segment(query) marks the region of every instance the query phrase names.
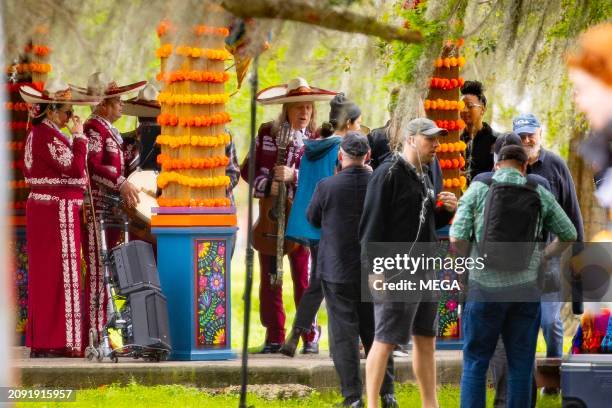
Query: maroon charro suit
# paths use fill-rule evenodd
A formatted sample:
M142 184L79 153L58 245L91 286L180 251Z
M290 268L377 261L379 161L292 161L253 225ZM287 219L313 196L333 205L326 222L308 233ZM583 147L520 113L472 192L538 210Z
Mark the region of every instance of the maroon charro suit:
M53 351L65 352L69 355L79 354L83 349L83 310L80 294L81 237L80 215L86 183L85 164L87 152L87 141L83 135L78 135L72 140L60 132L59 128L46 118L41 124L33 126L27 137L24 155L24 175L31 189L26 208L26 227L29 276L28 283L28 319L26 331L26 344L35 352Z
M260 316L262 324L267 329L266 336L266 343L283 343L285 336L285 313L282 298L282 287L272 287L270 283L270 273L276 269L276 257L258 253L261 272L259 297L260 305ZM272 134L272 121L261 125L256 139L254 193L255 198L261 198L269 195L273 173L272 169L276 166L277 156L276 136ZM308 285L308 267L309 253L308 249L299 245L298 248L289 254L290 266L294 288L294 300L296 308ZM303 143L294 139L288 146L286 156L285 165L294 168L296 181L288 185L288 196L293 197L296 188ZM248 182L248 160L245 160L241 167L241 177ZM305 139L310 138L310 133L307 131L301 136Z
M93 114L84 124L84 131L89 143L89 153L87 162L96 216L98 223L103 209L116 205L103 196L113 196L118 197L121 184L125 181L125 168L122 147L123 141L118 130L109 122L103 118ZM95 235L100 233L96 229L90 207L86 213L86 228L83 237L83 250L87 266L87 275L85 287L85 296L86 318L85 322L86 332L93 327L100 333L106 322L107 299L103 281L104 274L100 256L100 249ZM120 234L118 230L107 230L106 237L107 249L111 249L119 243Z

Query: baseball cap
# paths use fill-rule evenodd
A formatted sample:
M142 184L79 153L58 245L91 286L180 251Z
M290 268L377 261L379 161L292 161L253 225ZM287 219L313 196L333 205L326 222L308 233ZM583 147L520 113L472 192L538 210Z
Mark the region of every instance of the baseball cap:
M525 163L529 160L527 154L522 146L509 145L502 148L499 153L498 158L498 162L506 160L513 160L517 161L521 163Z
M428 137L431 137L441 135L445 135L449 132L446 129L440 128L431 120L427 118L417 118L410 121L407 125L407 131L409 136L414 136L418 134Z
M357 157L361 157L367 154L370 148L367 138L359 132L353 131L349 131L342 139L340 146L343 151L352 156Z
M522 142L520 136L513 132L506 132L497 138L494 145L494 154L498 155L500 151L503 147L513 145L518 146L522 146Z
M534 114L529 113L520 115L514 118L513 123L513 132L519 135L523 133L531 134L535 133L537 129L542 126Z

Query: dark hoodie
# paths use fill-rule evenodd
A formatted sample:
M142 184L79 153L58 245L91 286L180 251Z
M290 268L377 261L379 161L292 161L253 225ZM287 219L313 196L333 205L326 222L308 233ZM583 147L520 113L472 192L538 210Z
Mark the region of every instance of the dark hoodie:
M289 217L286 233L287 238L307 245L320 239L320 229L313 226L306 220L306 210L311 199L317 184L322 179L333 175L337 166L337 161L339 146L342 139L340 136L331 136L324 139L317 139L305 140L304 153L300 164L299 175L299 180L295 197Z

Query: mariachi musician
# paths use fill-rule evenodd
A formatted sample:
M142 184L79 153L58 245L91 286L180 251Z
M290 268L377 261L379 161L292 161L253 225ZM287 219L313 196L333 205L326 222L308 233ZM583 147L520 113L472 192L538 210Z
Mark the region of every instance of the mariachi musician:
M314 138L316 129L316 116L315 101L329 101L335 96L335 92L312 87L302 78L296 78L284 85L274 86L260 91L257 96L257 101L263 104L282 104L282 110L279 118L275 121L262 124L259 129L256 141L255 161L254 196L260 199L260 216L254 231L254 246L258 251L261 275L260 284L260 316L262 324L266 329L265 343L261 353L277 353L285 339L285 315L282 298L282 281L273 279L277 269L277 255L264 252L257 239L257 225L263 225L269 211L261 206L267 197L278 196L281 182L285 184L288 199L292 199L297 183L299 165L305 139ZM294 289L294 299L296 307L308 285L308 268L309 252L307 248L298 245L288 253ZM284 157L279 157L278 140L284 128L290 128L290 139L287 144ZM316 329L312 324L310 332L304 333L303 340L306 344L316 336ZM244 160L241 170L242 179L248 181L248 160Z
M131 92L136 92L145 86L145 81L119 87L114 81L108 81L102 73L97 72L91 75L86 89L73 86L73 90L83 95L102 99L84 125L84 131L88 141L89 152L87 162L93 203L86 207L86 218L82 238L83 250L87 267L85 290L85 334L92 328L100 334L106 322L107 302L103 279L103 270L96 227L98 217L109 205L109 197L121 198L127 207L134 207L139 201L138 194L140 190L126 179L126 166L123 148L123 141L119 132L112 124L122 116L123 102L120 97ZM107 232L106 236L108 248L112 248L119 243L120 233L116 230ZM96 214L95 221L92 211L92 206Z
M26 332L26 345L31 348L31 357L81 357L83 352L83 334L80 261L81 257L80 237L81 233L80 216L87 179L85 170L87 151L87 140L83 132L83 125L72 109L72 105L92 105L100 101L90 98L74 98L68 85L57 79L48 81L42 93L28 86L21 86L20 92L24 100L29 103L31 125L26 140L24 156L24 176L31 189L26 208L26 226L28 265L28 318ZM71 136L60 132L63 127L69 127Z

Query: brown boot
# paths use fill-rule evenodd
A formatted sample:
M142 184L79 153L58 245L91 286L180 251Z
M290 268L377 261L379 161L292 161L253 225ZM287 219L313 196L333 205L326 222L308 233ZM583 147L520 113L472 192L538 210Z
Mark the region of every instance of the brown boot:
M293 327L289 335L286 339L284 343L281 347L279 351L280 353L289 357L294 357L298 344L300 337L304 332L304 330L300 328Z

